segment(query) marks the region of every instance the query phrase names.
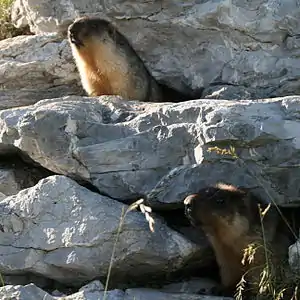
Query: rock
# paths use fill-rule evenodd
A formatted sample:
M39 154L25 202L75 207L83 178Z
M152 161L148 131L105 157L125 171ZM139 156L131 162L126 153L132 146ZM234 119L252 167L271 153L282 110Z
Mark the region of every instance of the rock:
M55 175L41 180L33 187L23 190L17 194L3 199L0 203L0 273L17 275L26 272L40 275L70 286L78 286L95 278L106 278L119 225L122 211L128 207L111 199L94 193L79 185L67 177ZM180 234L170 229L158 216L153 215L155 222L155 233L151 232L147 221L142 213L135 211L131 211L126 215L116 247L110 280L112 284L131 282L143 282L158 278L195 264L194 259L201 257L201 253L205 253L206 246L197 245L189 241ZM202 257L202 262L198 260L198 267L207 265L206 257Z
M54 297L59 297L68 296L58 290L55 290L50 294Z
M26 87L18 89L3 89L0 93L0 110L4 109L30 105L35 103L42 99L54 98L66 95L76 94L81 96L83 93L81 87L71 83L70 85L63 85L51 87L50 85L45 87L41 87L37 90L33 88L26 88Z
M14 285L8 285L1 287L0 288L0 298L3 300L42 300L40 299L49 300L54 300L56 299L46 292L42 290L33 284L29 284L24 286L18 285L12 286Z
M15 173L13 169L7 169L3 168L3 170L0 166L0 192L4 194L5 195L11 195L16 193L21 190L20 186L15 177Z
M88 181L102 193L110 197L124 201L145 197L154 206L176 205L182 201L186 194L220 181L250 188L265 201L275 201L280 204L287 204L298 201L300 192L298 181L300 175L298 166L299 156L299 113L300 97L294 96L254 101L197 100L174 104L170 103L150 104L131 101L125 101L118 97L105 96L96 98L70 96L40 101L34 105L20 108L4 110L0 112L0 147L16 147L36 162L53 172ZM212 147L228 148L233 145L239 158L207 151Z
M12 195L17 193L23 189L33 186L38 183L39 180L51 174L50 172L42 168L37 167L25 162L20 158L17 155L3 156L0 155L0 192L5 196Z
M202 92L202 97L206 99L218 99L222 100L231 99L229 100L255 99L260 98L258 99L264 98L271 94L272 92L272 88L265 87L263 88L247 88L243 86L223 85L215 85L204 89L203 94Z
M5 285L26 285L29 283L33 283L39 288L46 289L50 286L52 282L47 278L40 276L35 275L31 273L26 273L28 274L16 275L3 275L2 273L2 278ZM2 285L2 279L1 281L1 287Z
M92 292L96 290L101 291L105 290L104 289L104 285L98 280L94 280L96 281L93 281L79 289L80 293L82 291L88 292Z
M151 72L159 81L183 92L192 92L204 90L206 96L211 98L214 91L208 92L216 85L226 87L230 86L230 93L224 94L231 99L263 98L299 94L299 74L300 61L299 57L300 45L299 41L300 9L297 0L283 1L279 0L241 1L234 0L202 1L172 1L162 2L121 1L113 0L108 3L94 0L82 1L76 0L52 1L50 6L49 1L45 0L36 1L32 0L20 0L15 3L13 13L13 21L18 26L30 25L31 31L36 33L53 32L64 32L68 24L73 21L76 17L84 15L96 15L112 21L128 39L149 68ZM236 91L241 94L236 95Z
M218 288L218 284L214 281L210 279L204 278L191 278L191 279L181 282L177 282L169 284L160 289L161 292L170 293L178 293L193 294L197 294L201 293L202 294L209 295L213 294L213 290L217 288Z
M289 247L289 265L292 271L297 274L300 274L300 242L298 239L294 244Z
M103 299L110 300L124 300L124 292L121 290L115 290L107 291L104 299L104 295L105 294L103 291L96 290L92 291L81 291L77 293L61 298L56 299L59 300L79 300L77 299L84 300L105 300Z
M130 289L126 290L124 300L133 300L131 299L140 300L170 300L168 299L177 300L222 300L231 299L233 298L225 297L218 297L202 295L191 294L183 293L176 293L172 294L168 293L164 293L156 290L150 289L141 288L139 289Z
M267 201L268 197L263 187L260 187L255 177L245 170L246 166L244 168L239 166L235 161L217 161L217 160L210 163L205 161L201 164L196 164L177 167L170 171L170 173L163 177L153 189L147 194L147 198L151 205L160 207L164 204L175 204L181 202L186 196L188 194L194 193L203 188L209 185L213 185L217 183L226 181L234 185L242 185L246 188L253 189L254 193L259 195ZM270 193L274 194L273 189ZM185 182L184 186L181 182Z
M20 300L38 300L42 299L47 300L79 300L99 300L104 299L105 292L97 290L89 291L80 291L76 293L66 296L59 297L54 297L40 289L33 284L28 285L24 286L19 285L15 286L8 286L0 287L0 295L2 300L9 300L13 299ZM133 300L131 299L140 300L170 300L168 299L177 300L220 300L233 299L231 298L219 297L199 295L193 294L177 294L165 293L152 289L129 289L124 292L120 290L111 290L106 292L105 299L110 300Z
M90 181L103 192L115 198L123 199L136 197L155 185L161 176L165 174L170 168L166 160L171 144L176 137L170 132L170 136L161 137L167 143L161 147L159 157L153 152L151 144L158 145L160 137L156 136L159 131L159 127L152 129L153 125L161 123L158 119L151 120L147 115L145 119L139 120L139 114L143 115L143 109L151 109L149 105L125 103L117 98L109 97L102 97L103 103L96 98L67 97L63 99L41 101L37 105L10 110L5 110L1 112L8 123L4 122L2 129L3 136L2 143L11 145L11 141L17 147L29 155L32 159L53 172L82 178ZM191 136L187 131L184 144L177 151L177 155L185 156L185 147L190 141ZM169 159L171 165L181 160L175 155ZM10 127L21 125L23 133L17 133L18 129ZM185 131L184 126L179 125L178 131ZM132 157L138 153L136 162L132 161ZM152 109L155 114L155 107L163 107L155 104ZM36 116L30 118L30 110ZM124 124L131 120L129 127ZM22 122L19 118L26 117ZM113 139L118 140L116 145ZM19 138L24 135L25 139ZM113 106L115 102L117 109ZM140 130L141 134L136 135Z
M0 294L1 300L42 300L40 299L47 300L94 300L98 300L103 299L104 293L105 292L97 290L89 291L80 291L71 295L67 296L52 296L46 292L42 290L33 284L29 284L24 286L18 285L13 286L11 285L7 285L3 287L0 287ZM112 291L107 291L106 296L107 300L124 300L124 292L120 290L110 290Z
M74 63L68 42L59 35L51 34L46 35L32 36L20 36L0 41L0 84L1 88L0 97L0 109L22 106L32 104L42 99L58 97L63 95L72 94L83 94L80 83L79 76Z

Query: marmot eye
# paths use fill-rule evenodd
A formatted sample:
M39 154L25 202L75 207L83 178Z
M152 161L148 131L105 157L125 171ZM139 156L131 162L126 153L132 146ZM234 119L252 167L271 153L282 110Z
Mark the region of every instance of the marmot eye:
M218 203L224 203L224 199L222 198L217 198L216 201Z

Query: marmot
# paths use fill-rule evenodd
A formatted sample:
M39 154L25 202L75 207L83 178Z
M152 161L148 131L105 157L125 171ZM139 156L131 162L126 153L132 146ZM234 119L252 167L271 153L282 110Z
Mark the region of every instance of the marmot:
M68 28L68 39L71 46L73 55L80 75L83 87L89 96L112 95L118 95L129 100L135 100L147 102L163 102L162 93L159 85L151 75L141 59L123 35L111 24L103 19L92 17L83 17L74 21Z
M221 282L226 295L236 293L237 284L241 281L243 275L246 282L245 293L257 294L261 286L260 283L262 272L268 260L270 268L281 266L281 270L274 271L279 281L283 265L282 262L287 265L288 246L291 244L291 235L287 234L288 230L277 210L275 206L268 207L268 205L246 190L225 184L218 184L215 186L202 189L197 193L189 195L184 199L185 213L193 226L201 228L207 236L213 248L220 271ZM244 253L252 245L256 250L254 254L253 261L249 263L250 256L245 258ZM264 209L266 213L262 218Z

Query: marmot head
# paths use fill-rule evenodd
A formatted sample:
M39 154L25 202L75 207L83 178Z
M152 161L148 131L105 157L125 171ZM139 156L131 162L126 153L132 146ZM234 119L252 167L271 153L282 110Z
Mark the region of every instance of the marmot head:
M107 21L99 18L93 17L82 17L75 20L68 28L68 36L69 42L79 48L86 46L90 39L96 38L97 41L105 42L107 40L111 40L117 35L121 35L117 32L115 27Z
M246 191L235 187L231 185L222 184L218 184L215 186L202 189L196 194L192 194L187 196L184 201L185 209L185 214L193 225L208 229L213 229L214 227L221 226L220 224L234 226L243 221L243 226L246 227L258 216L258 198L251 196Z

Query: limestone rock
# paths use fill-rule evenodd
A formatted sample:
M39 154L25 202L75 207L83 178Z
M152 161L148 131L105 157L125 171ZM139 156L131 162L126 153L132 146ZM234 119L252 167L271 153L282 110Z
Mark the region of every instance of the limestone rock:
M77 286L96 277L104 278L107 274L116 237L120 222L121 214L128 207L107 197L101 196L86 189L67 177L55 175L41 180L38 184L0 201L0 222L1 226L0 237L0 274L20 274L27 272L43 276L71 286ZM144 281L149 280L149 276L163 276L188 266L196 256L201 256L206 247L199 246L189 241L180 234L168 228L164 222L158 216L152 215L156 222L154 234L149 229L149 225L142 213L135 211L129 211L124 220L116 247L112 269L111 282ZM206 258L202 256L202 265L207 264Z
M55 300L55 298L50 295L33 284L29 284L25 286L17 285L8 285L1 287L0 288L0 298L3 300L12 300L10 299L19 300L39 300L44 299L51 300Z
M88 181L106 195L123 201L144 196L154 205L175 204L181 202L187 193L194 192L203 187L220 181L250 188L268 202L271 196L277 203L290 203L298 200L300 194L299 181L299 134L299 117L300 97L296 96L252 101L197 100L174 104L170 103L150 104L124 100L118 97L110 97L106 96L95 98L69 96L62 98L40 101L34 105L20 108L4 110L0 112L0 146L16 147L44 167L57 173ZM233 146L238 157L207 151L214 146L224 149Z
M130 289L126 290L124 300L129 300L133 299L140 300L153 300L151 299L160 300L170 300L168 299L177 300L230 300L233 298L225 297L217 297L204 295L200 295L183 293L176 293L172 294L168 293L164 293L156 290L150 289L140 288L142 289Z
M0 109L15 107L32 104L42 99L58 97L63 95L72 94L78 94L82 93L78 73L73 60L69 46L67 41L60 36L55 34L47 34L49 35L27 36L20 36L0 41Z
M209 295L213 294L213 290L217 288L218 288L218 284L214 281L210 279L204 278L191 278L191 279L181 282L177 282L169 284L160 289L161 292L176 293L193 294L197 294L201 293L202 294Z
M13 169L1 169L0 167L0 190L3 195L11 195L16 193L21 190L21 188L15 177L15 173Z
M40 299L47 300L95 300L95 299L99 300L103 299L104 292L99 290L81 291L75 293L68 296L61 296L63 297L55 296L55 297L44 291L39 288L33 284L29 284L24 286L18 285L12 286L14 285L7 285L3 287L0 287L0 294L1 300L42 300ZM120 290L110 290L112 291L107 291L106 296L106 300L124 300L124 292Z
M104 299L104 291L96 290L84 291L80 291L76 293L66 296L60 297L54 297L40 289L33 284L30 284L25 286L18 285L16 286L8 285L0 288L0 295L2 300L9 300L13 299L18 300L39 300L41 299L48 300L100 300ZM131 299L140 300L211 300L229 300L233 298L231 298L208 296L192 294L177 294L165 293L152 289L129 289L124 292L120 290L111 290L106 292L105 299L110 300L133 300Z
M95 290L93 291L80 291L71 295L64 297L59 298L56 300L79 300L77 299L84 300L100 300L104 299L104 291ZM110 290L112 291L107 291L106 294L105 299L108 300L124 300L124 292L121 290Z
M289 264L292 271L296 274L300 274L300 240L297 240L294 244L289 247Z
M76 0L58 0L49 2L48 0L20 0L15 3L13 15L13 22L19 26L30 25L32 31L37 33L63 31L74 18L84 15L96 15L112 21L129 40L148 66L151 72L159 81L183 92L200 91L204 89L204 93L208 98L214 93L210 89L217 85L225 87L231 86L230 93L224 94L231 99L260 98L299 94L300 61L299 57L300 45L299 41L300 9L298 1L266 0L244 1L236 0L198 1L194 0L168 1L123 1L113 0L108 2L93 0L82 1ZM236 94L234 87L240 90L241 94Z
M95 280L86 285L80 288L79 291L92 292L96 290L101 291L105 290L104 289L104 286L99 280Z
M39 180L51 174L49 171L30 164L24 161L19 157L17 155L3 156L0 155L0 192L5 196L12 195L17 193L23 189L33 186L38 183Z

